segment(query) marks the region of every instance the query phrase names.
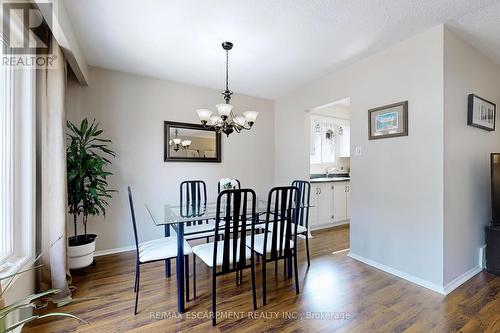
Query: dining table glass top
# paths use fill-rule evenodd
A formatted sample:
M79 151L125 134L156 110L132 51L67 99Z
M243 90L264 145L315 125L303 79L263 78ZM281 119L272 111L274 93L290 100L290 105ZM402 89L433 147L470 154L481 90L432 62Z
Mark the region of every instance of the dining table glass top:
M201 202L195 202L193 203L187 203L182 205L174 204L147 205L146 207L154 223L158 226L199 221L215 219L217 215L217 202L209 202L205 203ZM264 215L267 211L267 200L256 200L256 206L255 211L256 215ZM251 203L248 202L246 211L248 216L251 215L252 210ZM225 207L222 203L220 216L224 217ZM306 208L313 207L312 205L300 205L300 208Z

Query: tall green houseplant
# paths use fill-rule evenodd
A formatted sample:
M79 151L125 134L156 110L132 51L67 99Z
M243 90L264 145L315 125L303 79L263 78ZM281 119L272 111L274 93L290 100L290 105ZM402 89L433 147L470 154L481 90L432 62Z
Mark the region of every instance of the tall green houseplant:
M115 152L111 150L109 146L111 140L100 137L104 130L99 129L99 125L94 118L90 125L88 120L84 119L79 126L69 122L67 124L67 173L68 201L69 213L73 216L74 228L74 236L70 238L70 246L85 244L94 240L96 236L87 234L87 227L88 217L102 214L104 217L106 213L106 207L109 206L108 199L112 198L111 194L116 191L108 188L108 176L113 174L105 169L111 164L110 157L116 157ZM80 214L82 217L82 221L84 228L84 235L78 235L77 225Z

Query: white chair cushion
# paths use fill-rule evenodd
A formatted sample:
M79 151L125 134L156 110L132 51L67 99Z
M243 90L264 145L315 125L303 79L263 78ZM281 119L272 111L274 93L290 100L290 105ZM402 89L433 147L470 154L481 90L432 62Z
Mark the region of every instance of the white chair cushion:
M297 225L297 234L302 234L307 233L307 228L301 225ZM269 230L267 231L272 232L273 230L273 222L270 222L269 225ZM292 235L294 234L295 230L295 226L292 222ZM261 225L263 226L262 229L266 228L265 227L265 223ZM278 231L279 233L280 226L279 224L278 227Z
M212 267L213 265L214 245L213 241L209 243L203 244L195 246L192 249L193 253L199 257L207 266ZM224 241L218 241L217 244L217 266L221 266L223 259L223 253ZM231 239L229 243L230 244L229 257L230 263L232 263L233 253L233 240ZM247 246L245 255L246 259L251 259L251 251ZM240 241L238 238L237 243L237 258L239 258Z
M254 235L254 251L258 252L260 254L264 254L264 233L260 234L258 234ZM266 253L270 253L271 252L272 240L272 233L268 233L268 237L266 247ZM251 236L247 236L247 240L246 241L247 247L251 248ZM290 247L293 248L294 244L290 239Z
M152 240L139 244L139 261L143 263L151 261L166 259L177 257L177 237L166 237L163 238ZM185 240L184 245L184 254L187 255L192 253L192 250L189 244Z

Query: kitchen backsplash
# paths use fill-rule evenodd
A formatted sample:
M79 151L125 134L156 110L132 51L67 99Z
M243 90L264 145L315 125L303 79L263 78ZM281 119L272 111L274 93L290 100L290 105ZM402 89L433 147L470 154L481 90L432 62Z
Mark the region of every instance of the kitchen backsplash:
M348 172L349 172L350 168L350 157L340 157L336 159L336 163L331 163L311 164L310 167L310 173L313 174L324 174L327 167L329 169L332 174L334 169L339 171Z

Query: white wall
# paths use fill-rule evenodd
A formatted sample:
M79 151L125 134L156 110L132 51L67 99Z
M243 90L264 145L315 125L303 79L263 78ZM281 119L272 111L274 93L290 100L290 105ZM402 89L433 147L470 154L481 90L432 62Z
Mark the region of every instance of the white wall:
M90 222L89 231L98 234L97 250L111 249L133 245L133 236L126 188L129 184L134 192L141 241L162 236L162 229L154 226L144 209L144 202L157 207L163 203L178 203L180 181L190 179L202 179L206 181L209 194L212 199L216 198L217 182L221 177L236 177L246 186L254 188L259 196L265 195L273 183L274 161L274 104L271 100L238 95L234 95L232 101L236 111L255 110L260 112L253 130L231 135L227 140L223 135L222 144L222 163L164 163L163 158L163 122L167 120L173 121L199 123L195 109L208 107L214 109L216 104L222 102L222 96L219 91L101 69L90 68L90 87L83 87L74 82L68 84L68 119L80 122L83 116L97 119L105 131L104 135L113 140L113 148L118 154L111 170L115 175L110 178L110 186L119 190L112 200L106 219L99 217ZM68 223L69 235L73 229Z
M351 253L424 281L432 288L438 289L443 283L443 72L443 26L439 26L344 69L330 74L281 98L276 101L275 162L275 175L277 183L287 183L294 178L308 178L309 165L308 161L309 128L304 120L305 111L346 97L351 97L351 152L357 146L362 146L362 156L351 155ZM368 141L368 109L405 100L409 100L409 136Z
M471 92L500 105L500 67L481 54L450 30L445 29L444 39L445 87L444 91L445 121L444 135L445 149L445 182L444 267L444 284L448 283L462 274L478 266L479 247L485 244L484 228L491 219L490 176L489 156L491 152L500 152L500 131L489 132L467 125L467 97ZM497 111L497 127L499 119Z

